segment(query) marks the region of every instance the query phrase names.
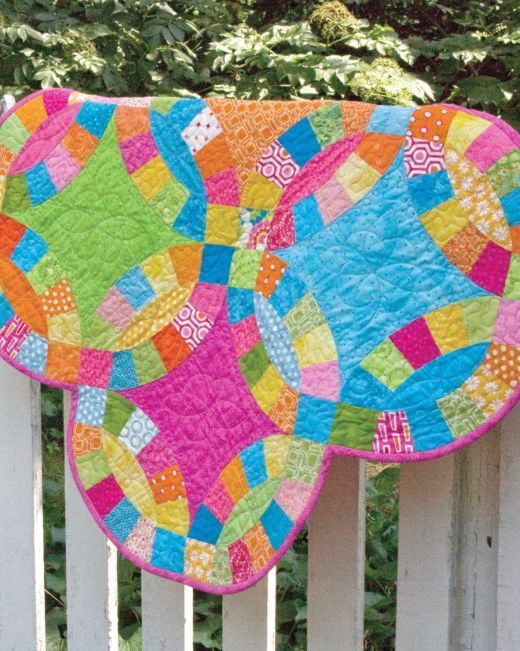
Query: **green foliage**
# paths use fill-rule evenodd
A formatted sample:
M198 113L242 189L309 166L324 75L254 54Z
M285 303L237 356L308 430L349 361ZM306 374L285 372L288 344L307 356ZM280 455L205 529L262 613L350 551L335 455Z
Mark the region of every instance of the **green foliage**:
M309 21L311 28L328 44L340 39L344 39L358 32L360 24L358 19L351 13L343 3L338 0L332 0L319 6L310 14Z
M516 0L474 0L445 3L441 0L316 0L305 3L287 0L274 3L269 0L204 0L167 2L156 0L74 0L68 4L55 0L4 0L0 7L0 89L21 96L40 87L65 86L108 95L189 94L231 96L246 98L346 98L388 103L417 103L446 100L497 113L514 123L518 120L520 77L517 49L520 38L520 11Z
M399 467L386 467L366 481L367 514L366 527L365 594L365 650L370 651L377 651L394 648L397 578L397 538L399 503L398 491L399 481Z

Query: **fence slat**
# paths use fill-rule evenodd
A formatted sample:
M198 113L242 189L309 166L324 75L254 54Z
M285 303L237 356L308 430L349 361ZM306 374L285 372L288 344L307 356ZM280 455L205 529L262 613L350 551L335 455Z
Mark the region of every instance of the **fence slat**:
M397 618L396 647L398 651L448 651L450 647L450 630L452 598L453 537L454 533L456 500L456 460L453 454L436 460L402 465L400 472L400 501L398 563Z
M2 531L2 548L0 556L0 650L7 651L26 649L41 651L45 648L45 621L42 488L40 395L40 386L2 361L0 367L0 520Z
M336 456L332 461L320 496L309 520L308 595L308 618L307 623L309 651L319 651L330 649L357 651L363 649L364 617L365 505L364 462Z
M193 589L144 571L141 576L142 600L142 628L143 650L148 651L193 651Z
M456 462L457 500L453 578L454 584L451 642L450 649L459 650L487 651L494 648L496 643L497 603L498 535L500 444L500 432L496 430L489 433L482 439L463 449L455 455Z
M500 427L501 431L500 511L499 516L498 549L497 617L497 651L508 651L519 648L520 638L520 619L519 614L520 592L520 458L518 441L520 436L520 409L518 407L505 418Z
M223 597L222 611L223 615L223 647L224 651L275 651L276 583L276 568L274 568L261 581L244 592L233 595L227 595Z
M115 651L118 647L117 586L117 556L115 546L108 541L95 522L83 501L74 482L67 459L65 462L66 538L67 621L68 651L83 651L87 649L99 649L105 651ZM70 409L70 394L64 391L64 421L67 426Z

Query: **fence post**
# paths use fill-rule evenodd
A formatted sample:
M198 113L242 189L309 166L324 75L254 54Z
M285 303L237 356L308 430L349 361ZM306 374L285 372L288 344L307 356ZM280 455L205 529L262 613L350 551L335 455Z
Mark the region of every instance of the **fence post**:
M456 520L454 546L452 631L450 649L459 650L487 651L495 648L497 629L497 596L498 540L500 437L498 430L494 430L478 441L455 454L457 487Z
M67 458L65 458L66 547L67 613L67 643L68 651L83 651L87 649L110 651L115 651L118 647L117 584L117 554L114 545L108 541L93 519L82 499L72 477ZM64 392L64 422L66 430L70 412L70 392Z
M144 651L193 651L193 589L149 573L143 570L141 576L142 600L142 638Z
M518 407L501 422L500 498L498 538L497 620L497 651L508 651L518 648L520 643L520 619L519 615L520 593L520 451L518 443L520 435L520 410Z
M450 647L450 638L452 603L453 540L456 502L456 457L452 454L436 460L402 465L400 471L400 488L396 647L397 651L448 651Z
M223 651L231 651L275 651L275 641L276 629L275 625L276 607L276 566L260 581L256 585L242 593L231 595L224 595L222 603L223 635Z
M2 552L0 556L0 649L10 650L19 648L41 650L45 649L45 614L41 445L40 389L39 385L1 361L0 375L0 520L7 528L2 541ZM16 104L13 95L7 94L0 99L0 115Z
M363 650L364 624L364 573L365 551L365 465L363 461L337 456L332 459L323 488L309 520L308 599L308 651L320 651L327 649L350 651L359 651Z
M0 556L0 650L5 651L16 651L20 649L45 650L45 613L41 444L40 386L2 361L0 367L0 520L2 524L2 548Z

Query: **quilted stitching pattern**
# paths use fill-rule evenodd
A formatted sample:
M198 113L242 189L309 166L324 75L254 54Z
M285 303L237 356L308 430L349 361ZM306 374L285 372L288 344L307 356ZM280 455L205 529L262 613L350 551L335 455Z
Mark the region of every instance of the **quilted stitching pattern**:
M349 102L261 102L160 98L111 99L49 89L25 99L4 118L0 128L0 355L19 369L43 381L73 390L74 406L67 438L69 457L81 493L105 532L132 561L146 569L212 592L235 592L259 580L287 548L310 512L333 452L403 462L448 453L484 433L517 400L520 363L520 276L519 139L514 132L493 117L442 104L419 108L377 107Z

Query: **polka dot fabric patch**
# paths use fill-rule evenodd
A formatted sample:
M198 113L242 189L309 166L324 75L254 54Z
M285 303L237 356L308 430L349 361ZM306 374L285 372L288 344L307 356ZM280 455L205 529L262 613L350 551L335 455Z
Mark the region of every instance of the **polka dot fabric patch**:
M132 562L146 570L211 593L237 592L257 582L283 555L310 514L334 453L397 463L444 456L481 436L511 409L520 394L520 135L491 115L444 104L412 108L335 101L271 102L184 98L107 98L54 88L27 97L3 117L0 126L0 357L32 377L73 392L73 403L67 435L68 456L79 491L103 531Z

